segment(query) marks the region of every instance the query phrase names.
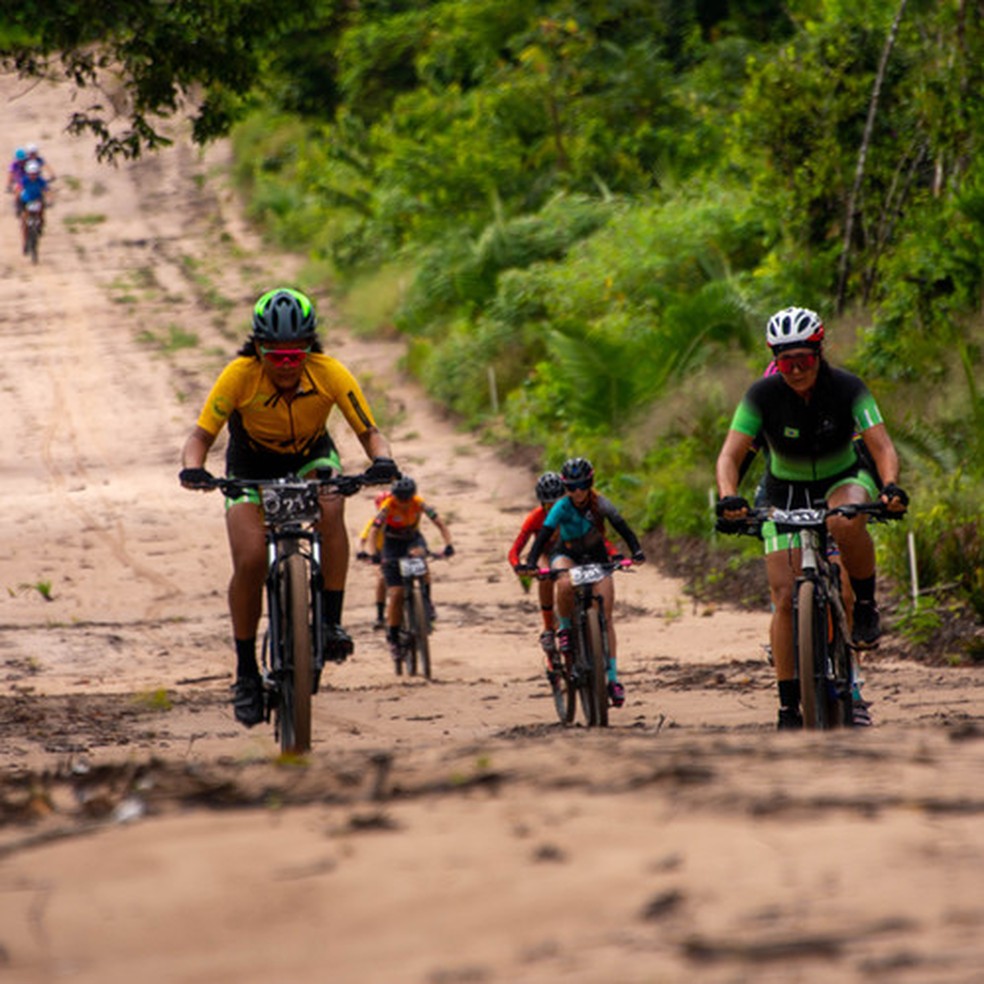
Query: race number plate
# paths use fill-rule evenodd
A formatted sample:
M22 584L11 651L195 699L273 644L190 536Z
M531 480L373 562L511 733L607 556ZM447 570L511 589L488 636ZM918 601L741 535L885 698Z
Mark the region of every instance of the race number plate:
M263 508L268 521L277 523L290 522L305 522L318 520L320 514L317 489L314 485L305 482L301 484L263 487L261 495Z
M570 573L571 583L576 586L595 583L603 579L606 575L606 573L601 565L595 564L588 564L571 568Z
M405 578L424 575L427 570L426 560L422 557L412 557L399 558L399 568L401 576Z

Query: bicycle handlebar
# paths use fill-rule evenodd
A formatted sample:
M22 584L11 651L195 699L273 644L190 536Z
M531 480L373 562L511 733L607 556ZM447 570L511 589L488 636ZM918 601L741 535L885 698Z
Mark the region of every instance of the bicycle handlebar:
M355 494L365 486L389 484L390 479L380 480L368 478L365 472L360 474L301 477L295 474L269 479L249 479L232 477L210 476L206 479L202 478L193 488L204 490L218 489L231 498L237 498L250 491L260 491L266 487L301 485L316 485L323 488L333 488L340 494L347 497Z
M823 525L828 517L837 515L849 518L864 514L869 516L876 522L887 522L901 520L906 513L890 511L885 503L878 501L859 503L848 503L840 506L830 507L823 503L811 508L782 509L772 506L751 508L744 517L733 519L718 518L716 525L718 532L736 535L757 535L763 522L772 521L780 527L803 529L814 528Z
M586 566L595 566L603 570L606 575L618 570L626 571L636 565L631 558L619 558L621 559L602 562L591 562L574 565L575 567ZM562 575L569 573L572 568L539 568L534 570L524 571L519 568L519 573L526 573L540 580L553 580Z

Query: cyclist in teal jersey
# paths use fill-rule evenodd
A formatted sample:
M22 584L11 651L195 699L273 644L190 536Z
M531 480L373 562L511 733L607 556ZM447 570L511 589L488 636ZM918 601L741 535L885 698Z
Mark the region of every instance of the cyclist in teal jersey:
M777 312L767 323L766 338L779 371L760 379L749 388L736 411L717 460L718 516L725 524L740 521L748 512L748 502L738 494L742 463L759 434L770 449L764 490L767 503L782 508L808 507L824 499L831 507L880 499L894 512L905 512L909 497L896 483L899 469L898 457L874 398L859 377L830 366L823 356L824 327L818 315L809 309L793 307ZM777 534L772 523L763 526L767 571L773 607L770 637L779 691L779 728L801 728L799 681L795 679L792 631L792 590L800 565L799 540L795 535ZM857 648L874 648L882 632L875 597L876 572L874 547L863 515L854 518L832 517L827 524L835 540L855 598L852 615L852 639ZM859 457L854 441L855 433L862 435L882 484L881 488Z
M552 506L534 540L525 565L521 565L520 571L535 570L540 556L550 545L552 569L568 569L579 564L608 561L610 557L605 531L607 522L616 530L628 548L635 563L642 564L645 559L639 539L612 503L593 489L594 471L590 462L583 458L570 458L562 466L561 478L567 494ZM617 678L616 637L613 624L614 586L610 576L597 584L607 618L609 646L608 693L614 707L624 706L625 690ZM573 641L571 630L574 605L574 589L566 575L557 581L556 598L559 629L556 638L559 651L567 655L572 651Z

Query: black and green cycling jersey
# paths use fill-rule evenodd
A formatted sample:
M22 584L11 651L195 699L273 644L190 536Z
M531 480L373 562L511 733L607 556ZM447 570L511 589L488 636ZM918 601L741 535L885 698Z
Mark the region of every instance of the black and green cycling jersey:
M823 362L808 400L799 395L777 374L761 378L749 388L734 414L730 428L752 438L762 434L769 448L769 471L773 477L785 482L810 482L839 476L859 463L853 441L855 435L884 422L877 403L863 382L852 374Z

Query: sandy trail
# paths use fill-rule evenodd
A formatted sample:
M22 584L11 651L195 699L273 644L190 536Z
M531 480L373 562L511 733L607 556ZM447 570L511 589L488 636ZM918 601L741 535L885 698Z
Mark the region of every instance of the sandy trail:
M245 224L224 173L224 145L202 156L182 141L155 158L114 169L96 164L90 144L64 136L65 90L0 79L0 119L10 141L38 140L60 176L38 266L21 257L11 218L0 248L0 407L3 415L0 700L0 968L8 981L201 981L470 982L821 981L967 982L984 980L984 836L981 825L984 698L979 671L905 663L886 646L867 668L878 726L863 734L777 736L771 671L762 652L768 614L693 607L680 584L649 564L618 582L620 666L630 698L606 733L556 725L535 647L539 614L505 565L505 553L531 500L533 475L457 428L399 373L400 343L360 339L331 319L329 297L319 298L329 347L368 384L400 462L453 527L458 555L435 566L435 682L396 678L372 622L372 570L352 564L345 616L359 648L316 699L313 752L305 765L278 765L270 729L239 729L226 704L232 661L225 596L229 568L220 501L178 488L177 455L209 384L244 336L252 298L298 271L300 258L272 253ZM353 541L373 507L368 492L347 507ZM355 470L363 461L355 440L337 423L344 463Z

